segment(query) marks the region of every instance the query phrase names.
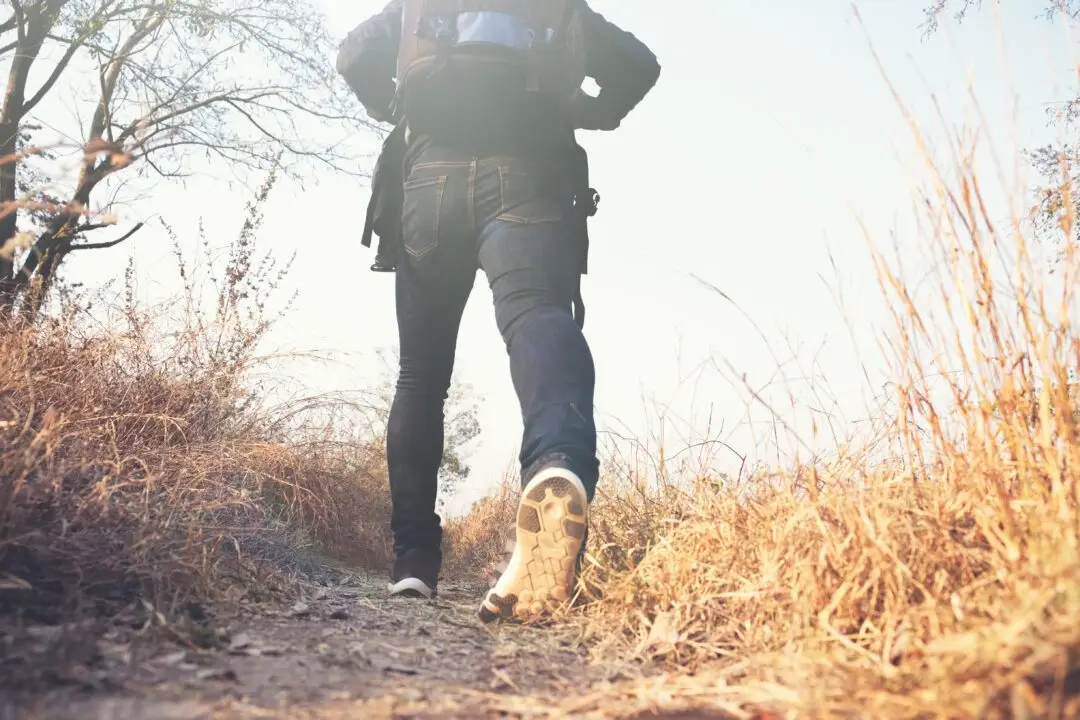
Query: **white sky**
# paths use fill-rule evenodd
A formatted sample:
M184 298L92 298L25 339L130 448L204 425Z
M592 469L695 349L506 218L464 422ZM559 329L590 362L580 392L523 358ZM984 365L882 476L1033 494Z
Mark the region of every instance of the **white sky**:
M588 313L586 332L597 363L597 409L600 428L636 435L657 429L656 404L700 431L709 419L737 449L752 454L765 430L748 428L742 390L725 379L727 362L757 387L772 378L778 361L797 355L788 377L814 372L826 377L849 422L865 415L861 362L875 370L874 325L884 328L880 295L855 213L864 219L876 240L918 249L911 219L913 181L920 169L908 129L879 72L850 3L834 0L620 2L592 0L591 6L650 45L664 67L658 86L616 132L583 134L602 208L591 224L592 250L584 290ZM1034 18L1037 3L1009 2L1000 22L992 8L925 41L919 27L925 0L865 0L858 4L868 35L896 88L934 138L943 138L930 97L935 94L951 127L980 122L970 113L969 78L979 99L987 129L1003 157L1046 137L1045 103L1068 96L1075 84L1075 55L1066 25ZM340 361L330 366L294 365L311 391L361 389L375 381L375 350L396 345L391 276L367 272L374 253L359 245L368 190L354 180L324 174L305 190L282 185L273 198L259 242L282 257L299 252L286 289L300 291L295 308L271 338L274 349L334 351ZM486 284L480 274L459 337L457 371L481 397L481 442L471 456L474 478L452 505L458 508L488 491L516 456L521 423ZM210 236L224 244L236 235L247 194L192 184L185 188L164 186L124 217L162 215L193 245L197 218L202 215ZM129 255L135 254L141 290L150 298L175 292L175 265L165 233L149 227L128 245L72 258L67 277L95 284L120 275ZM332 27L340 35L383 6L382 0L320 0ZM692 278L696 276L728 293L773 343L773 353L744 315ZM861 352L857 354L833 295L842 288ZM1000 52L997 30L1004 26L1006 58Z

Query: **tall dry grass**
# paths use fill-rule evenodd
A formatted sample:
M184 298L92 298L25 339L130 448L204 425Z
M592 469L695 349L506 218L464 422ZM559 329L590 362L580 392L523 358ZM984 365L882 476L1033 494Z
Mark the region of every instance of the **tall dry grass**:
M62 293L54 316L31 325L15 319L2 329L0 383L0 616L59 623L87 610L112 611L143 599L164 610L184 600L219 598L238 589L262 595L276 580L295 572L317 572L326 553L360 566L383 567L387 561L389 504L381 439L376 428L354 427L339 404L310 399L277 403L253 379L262 342L278 316L269 308L285 272L256 247L262 208L274 184L272 175L250 206L239 236L229 246L224 265L208 262L201 273L184 261L177 242L178 269L186 291L178 300L153 309L140 304L130 268L122 297L111 301L111 320L86 322L85 299ZM206 236L200 239L209 260L214 253Z
M1004 227L990 213L973 147L958 142L947 169L924 153L932 184L925 196L922 248L939 269L930 303L882 252L874 249L881 286L890 303L894 324L884 343L898 387L888 441L898 450L882 464L825 461L732 485L702 479L676 487L634 480L601 496L594 509L593 532L581 606L572 612L600 658L633 657L665 672L659 677L598 689L566 702L562 711L588 713L618 707L620 716L657 708L711 710L748 718L765 707L785 717L992 718L1080 717L1080 400L1078 396L1080 261L1072 212L1066 212L1060 228L1069 245L1054 275L1034 257L1032 237L1019 213Z
M582 691L560 707L566 713L632 715L661 708L708 710L748 719L765 707L784 717L993 718L1080 717L1080 402L1076 390L1080 340L1075 323L1080 287L1080 254L1072 243L1052 278L1037 261L1021 217L1002 227L986 207L981 173L970 147L959 145L947 169L925 155L932 182L925 198L922 246L939 269L931 307L894 261L876 254L880 285L890 301L895 325L884 343L896 381L889 439L896 455L879 464L842 459L722 483L705 473L659 465L653 474L610 467L591 512L589 552L579 603L569 614L600 659L633 657L661 674ZM250 275L231 272L216 316L192 325L162 351L145 315L129 310L127 331L94 332L69 324L8 328L0 352L0 520L0 607L54 619L79 602L213 595L255 547L278 568L314 540L371 568L385 568L388 503L379 437L343 442L331 425L299 425L259 404L245 383L265 320L233 312ZM500 559L517 494L505 488L447 527L448 574L464 577ZM1074 239L1075 216L1065 212L1061 232Z

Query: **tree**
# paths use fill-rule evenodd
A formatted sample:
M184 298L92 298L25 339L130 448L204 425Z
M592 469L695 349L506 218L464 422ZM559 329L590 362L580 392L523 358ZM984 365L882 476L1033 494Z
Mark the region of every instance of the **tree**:
M443 458L439 471L439 511L445 506L446 501L456 493L460 486L471 475L471 468L468 464L464 449L466 445L479 436L481 431L476 402L466 402L472 394L472 388L455 382L451 386L445 407L446 427L444 439L445 447Z
M438 473L439 505L440 510L445 504L446 500L454 494L471 473L471 468L468 464L467 445L477 438L481 432L478 414L478 399L473 388L455 378L451 383L444 406L444 452ZM391 350L380 350L378 355L382 362L384 370L377 394L379 400L380 420L384 427L388 420L395 393L394 379L399 360L398 352Z
M0 250L0 313L10 315L19 307L32 317L54 279L59 265L73 252L113 246L129 238L141 225L137 224L106 241L90 242L86 237L113 224L108 211L122 201L126 184L108 182L126 168L125 179L186 178L199 162L222 162L240 178L249 170L262 174L278 164L289 175L311 162L347 172L357 171L344 139L355 134L361 121L351 116L351 98L330 62L335 44L308 0L11 0L12 15L0 23L0 56L9 58L8 79L0 114ZM80 134L74 152L49 154L35 145L45 123L34 123L34 114L63 81L77 91ZM44 192L45 180L57 178L47 161L70 156L77 167L76 177L63 192ZM92 197L106 195L100 212L89 211ZM344 131L338 139L326 135L334 126ZM79 82L80 75L89 69L92 80Z
M1035 188L1036 200L1030 214L1038 235L1048 238L1060 245L1080 242L1080 223L1073 222L1080 202L1077 191L1080 186L1080 137L1079 140L1060 144L1049 143L1026 151L1025 155L1040 179L1040 184ZM924 25L927 35L937 31L942 17L950 13L958 21L963 21L971 10L980 8L983 0L935 0L932 4L924 9L926 18ZM1049 123L1063 129L1066 135L1076 137L1080 128L1080 88L1074 97L1054 104L1048 109ZM1043 0L1043 6L1037 15L1048 20L1059 18L1075 19L1080 16L1080 0ZM1063 247L1053 265L1058 264L1063 255Z
M979 9L982 5L982 0L934 0L932 4L924 9L925 19L924 28L928 34L935 32L938 28L942 17L949 10L953 10L953 17L958 21L963 21L972 8ZM1074 19L1080 14L1080 0L1044 0L1045 7L1040 14L1045 17L1050 18L1062 13Z

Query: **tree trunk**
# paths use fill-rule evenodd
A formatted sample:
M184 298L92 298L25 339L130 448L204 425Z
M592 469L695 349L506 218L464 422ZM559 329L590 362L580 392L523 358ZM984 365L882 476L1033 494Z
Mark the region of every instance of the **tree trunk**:
M53 8L36 3L24 9L17 1L13 3L16 24L20 38L13 52L0 120L0 152L4 160L0 168L0 207L4 208L0 216L0 246L4 245L16 235L18 214L14 204L17 200L18 140L20 127L25 111L27 83L30 71L40 52L45 38L55 19L55 11L62 3ZM18 287L13 258L0 257L0 316L9 314L15 303Z

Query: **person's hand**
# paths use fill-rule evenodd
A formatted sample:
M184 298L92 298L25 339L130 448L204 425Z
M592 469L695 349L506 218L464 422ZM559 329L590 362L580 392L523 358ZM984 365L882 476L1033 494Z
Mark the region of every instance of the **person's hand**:
M611 114L606 103L599 98L579 91L572 101L572 114L575 129L609 131L617 129L620 124L620 120Z

